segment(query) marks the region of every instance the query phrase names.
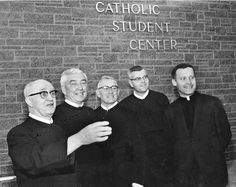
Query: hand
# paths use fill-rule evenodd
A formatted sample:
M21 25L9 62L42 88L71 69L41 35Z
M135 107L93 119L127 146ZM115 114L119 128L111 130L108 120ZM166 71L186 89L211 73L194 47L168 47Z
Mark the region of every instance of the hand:
M132 187L145 187L143 185L136 183L132 183Z
M108 126L109 122L107 121L99 121L101 122L96 122L89 125L85 127L77 133L79 140L83 146L84 145L90 144L96 142L102 142L107 140L109 135L111 135L112 132L112 128Z

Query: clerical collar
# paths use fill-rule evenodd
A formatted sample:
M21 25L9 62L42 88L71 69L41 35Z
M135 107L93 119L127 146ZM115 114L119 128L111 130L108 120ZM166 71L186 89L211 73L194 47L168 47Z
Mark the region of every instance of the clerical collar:
M53 123L53 119L52 118L49 120L43 118L31 113L29 113L29 117L30 117L38 121L48 124L52 124Z
M195 94L196 92L193 93L193 94L189 96L183 97L180 96L181 99L184 100L190 101L191 100L195 98L193 97L197 94Z
M84 103L83 101L80 105L67 99L65 99L65 102L70 105L77 108L82 107L83 107Z
M147 97L149 93L149 89L144 93L145 94L141 96L137 94L138 93L134 90L133 94L134 94L135 97L142 100L146 98Z
M104 110L108 111L109 110L118 104L117 100L116 102L111 105L108 106L108 107L103 104L101 104L101 106Z

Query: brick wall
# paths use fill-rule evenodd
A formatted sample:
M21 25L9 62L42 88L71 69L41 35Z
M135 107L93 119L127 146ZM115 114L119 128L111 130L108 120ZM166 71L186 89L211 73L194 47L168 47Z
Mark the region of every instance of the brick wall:
M10 159L7 154L6 134L10 129L23 121L26 115L27 111L22 92L25 84L32 80L40 78L50 80L58 90L59 87L60 72L70 67L79 67L86 72L89 78L89 86L90 90L87 105L94 107L98 104L94 94L94 89L99 78L104 74L114 76L119 82L121 89L121 99L129 94L130 90L127 83L127 69L133 65L141 65L147 68L150 76L152 89L165 93L172 102L175 98L169 76L171 68L178 63L187 62L193 64L197 70L199 91L219 97L223 102L231 124L233 135L232 142L225 155L228 160L236 159L236 67L235 63L236 56L235 52L236 46L236 1L181 1L161 0L137 1L131 0L103 1L87 0L51 0L31 1L0 1L0 162L0 176L12 174ZM138 22L163 24L168 22L168 27L154 31L152 26L142 31L144 25L140 26L136 32L129 30L129 22L133 29ZM131 11L121 7L116 10L114 2L125 7L130 6ZM144 42L151 41L159 40L154 47ZM176 45L172 49L170 40L174 41ZM62 100L61 94L57 102ZM9 186L5 182L2 186ZM123 27L124 20L127 25Z

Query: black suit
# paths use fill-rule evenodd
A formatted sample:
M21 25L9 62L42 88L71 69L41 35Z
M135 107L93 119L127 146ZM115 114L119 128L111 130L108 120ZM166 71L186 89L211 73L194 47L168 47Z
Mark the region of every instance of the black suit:
M112 133L109 137L107 141L100 143L103 155L103 159L100 166L100 180L99 187L131 187L132 182L143 184L143 172L144 154L143 147L141 143L139 134L136 128L133 124L136 120L135 116L124 108L118 104L106 112L102 107L98 107L96 110L98 120L104 120L109 121L109 124L112 128Z
M166 111L166 118L173 129L175 164L175 186L181 187L185 187L197 186L199 182L205 187L224 187L227 183L227 169L224 154L224 152L231 139L231 135L230 126L228 122L227 116L219 99L215 97L202 94L196 92L193 96L194 102L193 122L192 127L186 124L186 119L189 119L184 115L183 102L181 102L181 98L178 99L169 106ZM197 170L197 172L193 174L193 170Z
M155 91L149 90L149 93L145 99L139 99L132 94L123 100L119 103L124 106L127 110L135 113L135 117L139 122L133 124L139 128L139 129L145 149L146 160L145 165L145 187L155 187L162 186L160 187L168 186L172 179L172 158L171 160L172 154L171 139L169 129L164 120L163 119L164 109L169 103L168 98L163 94Z
M74 157L73 154L71 156L67 156L67 139L64 132L61 128L54 124L47 124L33 119L29 117L21 124L17 126L10 130L7 136L9 155L12 158L14 174L15 174L17 178L17 183L19 187L65 187L69 186L76 187L76 176L73 172Z
M91 123L95 122L95 115L94 111L90 108L85 106L77 108L68 104L65 102L58 106L57 106L56 110L53 116L54 121L61 127L63 128L67 136L68 137L78 132L85 127ZM75 151L76 157L76 169L78 176L78 187L97 187L97 166L101 160L101 153L100 149L97 145L97 143L92 144L83 146L79 148Z

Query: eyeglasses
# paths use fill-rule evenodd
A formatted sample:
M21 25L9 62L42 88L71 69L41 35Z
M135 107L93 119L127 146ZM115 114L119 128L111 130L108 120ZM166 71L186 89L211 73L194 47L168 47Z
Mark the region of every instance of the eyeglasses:
M112 86L105 86L97 88L99 89L103 89L101 90L108 91L110 89L113 91L117 91L118 90L118 86L114 85Z
M46 99L48 96L49 93L53 99L54 98L55 98L58 92L57 90L54 90L50 91L43 91L35 93L28 95L31 96L38 95L39 94L42 99Z
M147 80L148 79L148 75L144 75L143 77L137 77L129 80L139 82L142 80Z

